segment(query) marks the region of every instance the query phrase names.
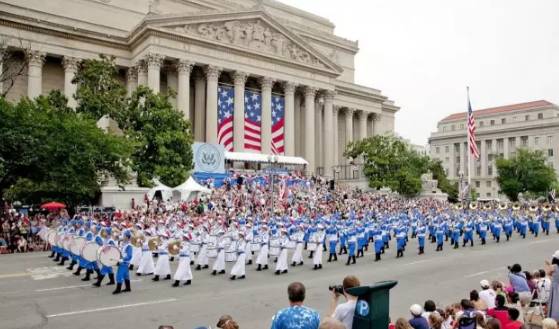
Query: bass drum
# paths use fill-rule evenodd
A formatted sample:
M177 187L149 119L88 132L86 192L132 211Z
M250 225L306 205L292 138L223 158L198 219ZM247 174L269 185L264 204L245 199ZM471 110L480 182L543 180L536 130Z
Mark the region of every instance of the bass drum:
M250 248L252 252L258 252L260 249L260 243L254 242L252 243L251 244Z
M116 247L111 245L106 245L108 246L101 247L97 252L97 259L101 265L109 267L116 266L121 258L121 254L120 250Z
M317 248L317 244L313 242L311 243L310 241L307 246L307 250L310 251L315 251Z
M50 245L53 246L56 244L57 232L56 230L52 229L48 231L46 237L47 240Z
M97 261L97 252L100 248L98 244L94 242L87 242L83 247L81 251L81 255L85 260L89 262L93 262Z
M81 253L82 248L83 248L87 241L86 240L84 237L75 237L71 245L71 252L76 255L80 255Z
M70 249L74 238L71 236L65 236L63 239L62 245L65 250L70 251L71 251Z
M208 246L207 249L207 257L210 258L216 258L218 254L217 248L214 246Z

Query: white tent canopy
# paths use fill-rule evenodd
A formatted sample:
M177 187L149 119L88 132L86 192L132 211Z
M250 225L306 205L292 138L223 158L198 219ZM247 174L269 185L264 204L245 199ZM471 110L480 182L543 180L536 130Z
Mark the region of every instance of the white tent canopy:
M178 199L182 201L189 200L192 194L210 194L211 190L199 184L194 180L191 175L185 182L178 186L173 189L173 198Z
M238 152L225 152L225 159L227 160L245 162L267 163L271 162L270 161L269 155L265 154L252 153ZM284 156L276 156L277 163L281 164L292 165L308 165L308 162L304 159L300 157Z
M155 186L150 189L147 193L149 200L152 200L157 192L160 191L163 199L165 201L169 200L172 196L173 192L173 189L160 182L158 179L154 179L154 182Z

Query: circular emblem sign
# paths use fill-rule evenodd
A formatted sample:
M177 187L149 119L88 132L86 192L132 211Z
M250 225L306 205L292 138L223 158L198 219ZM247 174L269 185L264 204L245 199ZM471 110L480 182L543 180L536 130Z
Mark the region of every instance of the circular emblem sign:
M369 307L368 303L364 300L359 300L356 306L356 313L359 315L363 317L367 317L369 313Z
M222 156L218 148L213 145L209 144L204 144L199 147L195 156L195 159L197 159L201 171L206 172L215 172L220 166L221 160L222 162L221 156Z

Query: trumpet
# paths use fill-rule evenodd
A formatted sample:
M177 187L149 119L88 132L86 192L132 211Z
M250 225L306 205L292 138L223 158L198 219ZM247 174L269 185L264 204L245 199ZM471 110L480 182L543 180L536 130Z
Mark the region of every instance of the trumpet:
M181 241L177 240L172 240L174 241L169 242L167 247L168 251L168 253L172 256L176 256L180 253L181 247L182 249Z
M155 237L148 240L148 246L150 250L152 252L157 250L159 245L161 244L161 241L159 237Z

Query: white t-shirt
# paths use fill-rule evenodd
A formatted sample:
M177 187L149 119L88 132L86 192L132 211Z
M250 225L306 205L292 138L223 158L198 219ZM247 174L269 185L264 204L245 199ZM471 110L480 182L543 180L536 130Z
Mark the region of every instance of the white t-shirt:
M356 304L356 300L351 300L353 301L347 301L346 303L340 304L337 306L332 317L343 323L346 328L346 329L350 329L352 328L353 318L355 311Z
M547 278L542 278L538 280L537 284L538 298L541 302L548 302L549 297L551 288L551 283L550 279L546 277Z
M493 308L495 308L495 302L496 294L494 290L490 288L491 289L480 290L479 295L480 299L484 301L488 308L488 309Z

